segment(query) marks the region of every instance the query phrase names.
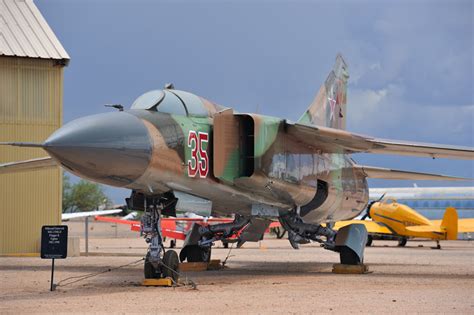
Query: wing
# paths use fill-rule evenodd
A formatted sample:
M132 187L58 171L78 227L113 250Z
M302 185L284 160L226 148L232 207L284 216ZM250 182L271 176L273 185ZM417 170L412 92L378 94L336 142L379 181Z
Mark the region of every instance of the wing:
M111 210L106 210L90 211L84 212L64 213L62 215L62 220L67 220L75 218L80 218L84 217L97 216L105 215L114 214L122 212L122 209L115 209Z
M383 225L373 221L363 220L349 220L347 221L341 221L335 222L335 224L334 229L337 230L345 226L352 224L361 224L365 225L366 229L367 229L368 233L381 234L393 234L387 227Z
M369 166L355 165L355 167L361 170L365 173L367 177L372 178L378 178L398 180L442 180L453 181L470 180L465 178L434 174L407 171L376 167Z
M59 165L50 157L44 157L40 158L22 161L0 164L0 174L20 172L37 170L51 168Z
M295 141L313 149L325 153L343 153L347 154L364 152L368 153L389 154L438 158L465 159L471 160L474 159L474 149L469 147L459 147L444 145L421 143L393 140L379 139L348 132L344 130L287 122L285 126L288 134Z
M457 228L458 233L470 233L474 232L474 218L468 218L464 219L458 219L458 230ZM439 226L441 225L442 220L432 220L433 224Z
M446 229L445 228L441 228L441 226L437 225L420 225L418 226L409 226L405 227L406 230L412 232L423 232L442 233L446 233Z

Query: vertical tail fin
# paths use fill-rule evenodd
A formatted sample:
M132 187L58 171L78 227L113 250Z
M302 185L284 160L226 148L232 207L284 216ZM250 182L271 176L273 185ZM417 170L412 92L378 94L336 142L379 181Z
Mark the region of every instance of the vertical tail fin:
M334 67L327 78L325 82L321 87L315 98L307 110L298 121L299 123L310 124L340 129L346 129L346 99L347 81L349 77L346 63L340 54L338 53Z
M457 239L458 229L458 215L455 208L449 206L446 210L441 223L441 228L446 230L446 239L449 240L455 240Z

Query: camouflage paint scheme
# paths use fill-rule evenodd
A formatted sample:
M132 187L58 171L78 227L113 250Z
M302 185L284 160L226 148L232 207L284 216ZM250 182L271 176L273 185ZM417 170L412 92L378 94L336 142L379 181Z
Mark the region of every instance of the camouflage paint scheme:
M355 134L345 131L348 70L344 60L338 56L334 67L313 101L296 124L279 118L255 114L234 113L232 109L223 107L190 93L173 89L156 90L145 93L136 100L130 110L87 116L68 123L55 132L43 144L12 142L0 144L28 147L42 147L51 157L49 162L44 159L25 161L0 165L0 174L24 169L39 168L54 161L78 176L109 185L128 188L152 197L172 192L181 192L212 201L212 215L225 215L236 213L246 216L275 217L294 210L309 223L317 223L344 220L355 217L366 207L368 200L367 177L397 179L463 180L459 178L357 165L348 154L359 152L408 155L438 158L474 159L473 148L457 147L379 139Z
M318 180L327 182L327 194L322 203L301 213L307 222L318 222L348 219L358 215L366 206L368 199L368 189L364 174L354 169L352 160L345 154L327 154L319 153L300 145L288 137L284 130L286 121L278 118L254 114L234 114L238 116L245 116L253 121L254 150L253 155L253 174L249 176L239 176L231 173L239 157L238 149L231 152L224 163L230 165L229 170L217 178L213 171L213 128L214 116L226 109L205 99L183 91L167 90L164 102L171 92L181 99L187 111L187 116L160 112L160 105L148 110L132 109L121 115L132 115L140 119L147 129L153 148L148 166L140 177L123 186L146 194L160 194L171 190L179 191L212 200L214 215L225 215L238 212L244 215L252 215L252 205L265 205L274 209L281 213L307 206L311 207L311 203L317 194ZM315 100L300 121L310 123L314 121L329 127L343 127L344 123L346 83L348 77L342 59L338 58L335 69L321 88ZM191 159L192 148L187 145L189 132L203 132L209 134L209 140L203 148L209 156L209 171L206 178L190 177L188 173L188 163ZM330 105L331 99L326 95L330 95L336 102Z

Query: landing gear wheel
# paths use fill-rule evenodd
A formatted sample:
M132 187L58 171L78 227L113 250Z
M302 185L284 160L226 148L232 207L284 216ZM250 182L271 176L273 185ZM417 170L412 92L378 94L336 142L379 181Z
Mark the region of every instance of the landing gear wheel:
M366 246L370 247L372 245L373 239L371 235L368 235L367 238Z
M160 268L156 269L149 260L150 253L147 253L144 264L144 275L145 279L156 279L161 278L161 270Z
M398 245L396 246L400 247L404 247L405 246L407 242L407 238L403 237L404 238L400 238L398 241Z
M162 268L163 277L168 277L172 279L175 283L178 281L179 275L178 276L179 268L179 262L178 255L175 251L171 250L169 250L165 252L162 262L164 266Z
M182 263L185 259L189 262L208 262L210 261L211 253L211 247L203 247L196 245L188 245L183 248L180 253L179 258Z
M226 241L222 241L223 246L224 248L228 248L229 247L229 243Z
M359 257L354 251L349 248L345 246L344 246L340 248L340 260L341 264L352 265L357 265L361 263L362 263L359 258Z

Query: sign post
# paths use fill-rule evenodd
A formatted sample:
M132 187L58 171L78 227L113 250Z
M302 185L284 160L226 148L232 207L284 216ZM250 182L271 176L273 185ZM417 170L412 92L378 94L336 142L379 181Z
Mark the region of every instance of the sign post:
M52 259L51 284L50 291L55 291L54 278L54 273L55 259L65 259L67 256L67 246L68 226L64 225L59 225L55 226L42 226L41 243L41 259Z

